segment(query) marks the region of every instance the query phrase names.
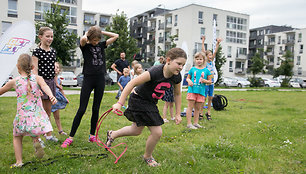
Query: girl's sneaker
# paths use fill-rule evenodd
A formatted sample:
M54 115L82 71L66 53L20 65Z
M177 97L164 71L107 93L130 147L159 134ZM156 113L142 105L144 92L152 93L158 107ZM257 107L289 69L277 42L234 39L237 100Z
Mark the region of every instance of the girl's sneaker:
M190 124L186 126L188 127L186 128L193 129L198 129L198 128L191 124Z
M40 143L39 142L35 142L34 145L35 150L35 154L39 160L40 159L43 158L44 154L45 154L43 149Z
M162 120L166 123L167 123L170 121L166 119L166 118Z
M42 138L38 138L39 143L41 144L42 148L45 148L45 145L43 140L40 139Z
M96 137L94 136L89 135L89 139L88 142L96 142Z
M195 127L198 128L202 128L204 127L198 124L194 124Z
M46 136L46 140L49 141L58 142L58 139L54 136L49 136L51 137Z
M170 119L173 121L176 119L173 117Z
M16 164L13 164L9 167L12 169L16 168L20 168L23 167L24 163L18 163L20 164L14 163Z
M74 141L69 138L67 138L63 143L61 146L62 148L66 148L71 145L71 143Z

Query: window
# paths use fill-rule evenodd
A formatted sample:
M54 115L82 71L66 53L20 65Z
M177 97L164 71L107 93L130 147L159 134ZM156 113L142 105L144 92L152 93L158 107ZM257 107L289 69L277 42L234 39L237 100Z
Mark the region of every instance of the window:
M205 35L205 28L201 27L200 31L200 35L203 36Z
M177 26L178 19L178 15L175 15L174 27L175 26Z
M70 15L69 13L67 14L70 18L70 24L72 24L76 25L77 23L77 8L73 7L70 7Z
M297 61L296 65L300 65L301 57L302 56L297 56Z
M301 42L302 40L302 33L299 33L298 36L298 42Z
M246 33L231 31L227 30L226 33L226 42L237 43L242 44L246 44Z
M247 19L236 17L231 16L227 16L227 28L231 29L235 29L245 31L247 30Z
M213 14L213 19L212 24L214 24L214 19L216 22L216 26L218 26L217 19L218 15L217 14Z
M302 67L298 67L298 75L302 75Z
M13 24L10 22L8 22L2 21L2 32L1 30L2 34Z
M278 36L278 44L281 44L281 36Z
M8 17L13 17L17 18L18 17L17 8L17 0L8 0L8 15L7 13Z
M35 20L44 20L43 14L49 10L51 10L51 4L48 3L38 2L36 0L35 5L35 15L34 13Z
M277 65L280 65L280 57L277 57Z
M108 25L109 23L109 17L105 16L100 16L100 25Z
M170 16L166 18L166 24L169 25L167 24L172 24L172 16Z
M233 72L233 61L229 61L229 72Z
M232 47L230 46L228 46L227 53L227 57L230 58L232 57L231 51L232 53Z
M203 13L204 12L200 11L198 13L198 22L199 24L203 24Z
M303 52L303 45L300 45L300 48L299 53L302 54Z
M236 57L239 57L239 55L247 55L247 48L237 48L237 53Z
M94 16L93 14L84 14L84 24L93 25L95 25L95 21Z

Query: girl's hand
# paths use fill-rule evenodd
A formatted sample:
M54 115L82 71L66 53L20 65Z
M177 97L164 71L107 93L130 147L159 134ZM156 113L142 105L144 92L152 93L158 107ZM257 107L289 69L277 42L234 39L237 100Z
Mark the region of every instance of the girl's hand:
M193 86L193 82L191 80L187 80L188 86Z
M42 90L39 90L40 96L43 96L43 94Z
M116 103L112 106L114 114L116 110L120 110L122 106L121 104L117 103Z
M219 43L223 40L220 38L219 38L217 39L217 43Z
M205 42L205 35L204 35L201 37L203 42L204 40Z
M180 115L176 115L175 120L175 121L177 125L181 123L182 119Z
M53 95L49 97L52 104L53 105L57 103L57 100Z

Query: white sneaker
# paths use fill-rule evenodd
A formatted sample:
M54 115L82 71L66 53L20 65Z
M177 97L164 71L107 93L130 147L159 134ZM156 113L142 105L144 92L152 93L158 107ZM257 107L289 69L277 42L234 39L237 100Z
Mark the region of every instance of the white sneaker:
M49 137L51 138L47 137L46 136L46 140L49 141L58 142L58 139L54 136Z
M198 128L191 124L190 124L186 126L188 127L186 128L193 129L198 129Z
M168 124L169 120L165 119L163 119L166 124L167 122Z
M195 127L198 128L202 128L204 127L198 124L194 124Z
M176 119L173 117L170 119L173 121Z
M42 138L38 138L39 143L41 144L42 148L45 148L45 145L43 140L40 139Z

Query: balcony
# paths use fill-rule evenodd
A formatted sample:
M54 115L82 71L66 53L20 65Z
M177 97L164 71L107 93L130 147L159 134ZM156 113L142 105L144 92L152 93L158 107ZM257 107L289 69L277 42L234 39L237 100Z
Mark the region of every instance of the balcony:
M274 46L275 44L275 42L266 42L266 44L265 42L266 46Z
M236 57L236 59L242 60L246 60L247 59L247 55L243 54L237 54Z
M270 51L265 53L267 54L265 55L270 56L274 56L274 51Z
M244 68L235 68L235 74L246 74L246 72Z
M286 43L287 45L290 44L294 44L295 43L295 39L288 39Z
M164 30L164 23L162 23L158 25L158 30Z
M166 29L171 29L172 27L172 23L166 23Z
M104 21L100 21L99 24L101 26L105 26L109 24L108 22Z
M156 26L152 26L148 27L148 32L155 32L156 28Z

